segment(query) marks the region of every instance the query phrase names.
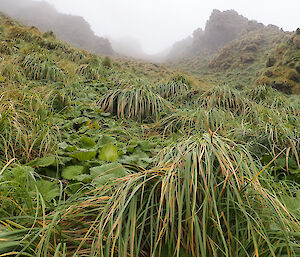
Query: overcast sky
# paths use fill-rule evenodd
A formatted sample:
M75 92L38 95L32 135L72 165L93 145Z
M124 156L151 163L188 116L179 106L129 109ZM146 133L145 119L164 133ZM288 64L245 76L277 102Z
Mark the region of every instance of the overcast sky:
M45 0L57 8L60 12L82 16L90 23L92 28L97 35L115 38L115 39L129 36L137 39L141 44L144 51L149 54L157 53L169 47L171 44L192 34L195 29L200 27L204 28L205 23L213 9L218 9L222 11L230 9L234 9L249 19L254 19L265 24L273 24L290 31L300 27L300 0L198 0Z

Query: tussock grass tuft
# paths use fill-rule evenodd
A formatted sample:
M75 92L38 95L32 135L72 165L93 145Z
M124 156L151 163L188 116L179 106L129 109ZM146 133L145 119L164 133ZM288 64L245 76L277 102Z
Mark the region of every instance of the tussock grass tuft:
M123 119L127 118L131 118L136 119L140 121L147 119L152 119L154 120L160 117L163 112L167 110L170 105L167 101L160 96L153 92L152 88L148 86L142 85L140 86L134 85L132 86L126 86L122 88L113 90L103 96L98 103L104 111L109 112Z
M210 109L216 107L222 109L230 110L231 112L235 114L239 114L246 113L251 105L251 103L244 97L243 97L239 91L232 88L228 86L217 86L209 90L200 96L198 102L202 107Z
M48 80L56 82L57 81L62 81L64 77L64 72L58 67L54 61L48 58L32 56L26 56L21 62L21 66L24 68L25 74L28 78L36 80Z
M0 97L1 101L0 106L0 145L1 159L5 159L7 161L13 158L17 158L21 161L26 162L53 150L53 144L56 140L57 135L55 135L56 130L51 121L52 112L50 107L47 103L47 98L51 97L51 92L46 93L42 99L40 93L35 93L31 88L19 88L14 85L6 86L5 90L0 90Z
M215 131L227 133L233 129L235 123L239 122L237 118L236 120L230 112L225 110L220 110L215 108L208 110L201 108L195 109L179 109L171 114L165 117L155 124L159 130L163 130L163 134L177 133L181 133L185 135L190 135L196 133L204 132L208 130Z
M94 191L85 203L71 207L70 213L77 213L79 219L86 225L89 221L91 226L81 238L81 242L75 253L80 255L86 252L86 247L90 247L92 256L247 256L278 256L284 254L295 256L299 249L296 243L296 236L300 223L290 214L277 196L267 174L259 177L261 167L253 161L250 154L242 146L217 135L203 134L203 136L193 136L183 142L167 148L158 156L157 168L129 175Z

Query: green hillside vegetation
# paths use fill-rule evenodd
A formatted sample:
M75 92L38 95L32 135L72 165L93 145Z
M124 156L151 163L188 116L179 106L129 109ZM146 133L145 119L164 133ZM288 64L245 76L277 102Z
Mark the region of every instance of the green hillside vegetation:
M300 256L300 161L299 157L300 101L296 95L286 95L268 86L245 87L239 90L234 84L211 87L201 87L205 83L183 73L177 73L161 66L126 59L120 60L95 55L75 48L54 38L52 33L42 33L34 27L26 27L0 14L0 256L61 257L75 256L186 257L212 256L225 257L247 257L251 256L270 257Z
M299 76L299 58L300 54L299 43L299 32L284 32L277 27L272 25L265 26L255 21L251 21L231 10L222 12L215 9L207 22L204 32L200 28L194 32L192 40L184 40L180 42L180 46L184 46L187 50L176 57L175 53L179 52L175 44L171 52L168 64L171 67L194 75L205 84L212 85L230 84L240 88L247 87L250 85L265 85L270 86L287 94L299 94L300 83Z
M58 39L63 40L75 46L92 52L97 54L108 55L113 55L115 54L109 41L105 38L96 36L90 25L83 17L73 15L63 14L56 10L56 8L45 1L19 0L0 0L0 11L19 21L28 26L37 26L42 32L53 31L55 35Z
M270 86L287 94L299 94L300 81L299 78L299 58L300 54L299 43L299 36L296 32L292 33L287 33L269 28L248 33L242 37L233 41L226 46L220 49L216 54L209 56L204 56L200 54L193 57L186 57L169 63L169 66L176 69L191 73L208 85L213 85L226 83L234 85L241 88L251 85L265 85Z
M300 94L300 33L299 28L296 32L291 35L285 37L287 38L280 44L275 47L269 54L265 63L265 66L260 73L260 76L256 82L259 84L265 84L272 87L287 93L293 93Z
M145 61L140 60L136 60L132 58L128 58L122 57L124 58L114 58L116 61L119 69L124 69L129 70L138 76L145 77L146 77L155 82L156 82L160 81L164 79L166 80L171 77L176 75L177 72L171 69L168 69L166 66L154 63L150 63ZM195 78L194 77L195 83L197 83Z
M209 62L208 67L216 71L230 71L236 69L243 69L252 64L258 65L264 62L269 51L273 48L278 44L282 42L285 35L285 33L276 30L268 29L263 29L257 31L251 32L240 38L233 41L221 49L219 51Z

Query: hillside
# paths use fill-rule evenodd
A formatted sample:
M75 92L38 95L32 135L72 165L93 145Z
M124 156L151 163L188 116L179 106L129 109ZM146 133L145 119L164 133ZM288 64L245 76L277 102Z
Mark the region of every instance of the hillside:
M262 63L266 60L266 55L277 45L281 43L286 35L284 32L280 32L277 30L267 29L257 30L258 31L251 32L231 42L219 50L211 59L207 66L215 71L230 71L238 68L242 69L250 65Z
M288 94L299 94L300 87L297 68L299 64L299 57L300 53L298 45L299 37L297 33L285 32L272 25L265 26L262 24L254 21L250 21L233 11L226 11L224 12L214 11L207 23L205 31L199 29L194 32L193 41L193 46L188 47L184 44L188 41L183 40L180 44L185 46L181 49L188 49L188 51L180 52L175 49L178 54L177 58L168 60L168 66L193 74L209 85L221 84L226 83L240 88L252 85L267 85L284 92ZM220 33L220 29L226 32L224 34ZM214 40L219 43L212 44ZM225 38L225 34L230 35ZM238 26L234 27L238 22Z
M285 38L270 51L267 57L264 62L265 66L259 73L259 76L255 84L264 84L272 87L287 93L295 93L300 94L300 32L299 28L296 32L290 35L286 35Z
M58 39L65 41L75 46L98 54L107 55L113 55L114 52L108 39L96 36L87 21L86 21L80 16L69 15L60 13L52 6L44 1L40 2L29 0L0 0L0 11L12 17L26 25L30 26L34 26L38 28L43 32L52 31Z
M232 41L244 35L249 32L265 28L264 25L255 21L249 20L233 10L228 10L222 12L214 9L206 23L205 29L199 28L194 31L192 36L179 42L175 43L169 54L168 59L171 61L175 59L182 58L184 54L185 57L197 55L210 55L214 53L219 49L226 45ZM182 49L185 49L185 54L182 53ZM181 51L178 49L181 48Z
M186 74L175 72L161 65L128 59L116 59L100 56L74 47L54 37L52 33L43 33L35 27L27 27L0 13L0 256L57 257L85 256L188 257L211 256L226 257L249 256L300 257L300 211L300 138L300 99L294 95L287 95L268 86L246 86L239 89L231 85L203 87L201 82ZM290 58L293 54L288 46L298 49L298 36L290 35L286 44L270 54L269 67L277 71L279 59L283 57L288 68L298 70L295 59L293 65Z

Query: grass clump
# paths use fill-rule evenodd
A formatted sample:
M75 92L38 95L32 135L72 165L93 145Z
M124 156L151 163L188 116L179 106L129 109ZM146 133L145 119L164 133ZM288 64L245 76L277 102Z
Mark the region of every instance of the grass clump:
M37 157L42 156L54 149L57 136L55 133L57 132L51 121L52 112L47 103L47 93L43 98L36 92L32 89L22 87L17 89L13 85L5 87L5 90L0 89L1 100L0 109L0 129L1 133L0 140L1 161L8 161L13 158L17 159L21 162L25 163Z
M92 227L88 230L76 253L82 253L86 251L84 245L91 239L94 243L91 253L109 256L116 254L138 256L208 256L213 253L217 256L247 256L257 254L261 256L277 256L282 253L296 253L298 247L293 244L293 232L297 230L299 225L293 216L289 216L267 180L259 180L257 176L259 170L249 153L242 147L228 140L215 135L204 134L203 136L195 136L162 151L158 158L158 167L149 171L144 171L125 177L106 187L105 191L111 195L107 200L100 200L103 195L103 189L97 189L98 201L97 208L102 208ZM271 229L271 224L281 227L280 231Z
M155 119L159 118L164 111L167 110L168 106L167 102L160 96L153 92L153 91L149 86L137 85L127 86L126 87L110 91L100 99L98 103L104 111L109 112L117 116L122 119L129 118L138 119L136 120L142 121L146 119Z
M251 103L247 101L247 99L243 97L238 90L233 89L228 86L218 86L220 87L215 87L201 95L198 100L198 103L205 108L209 109L217 107L218 108L222 109L229 110L233 113L238 114L247 112L248 108L250 107Z
M48 58L46 58L42 56L26 56L21 62L21 66L23 67L25 75L29 78L31 79L38 80L48 80L56 82L58 81L62 81L64 78L64 74L62 70L57 65L54 61Z

